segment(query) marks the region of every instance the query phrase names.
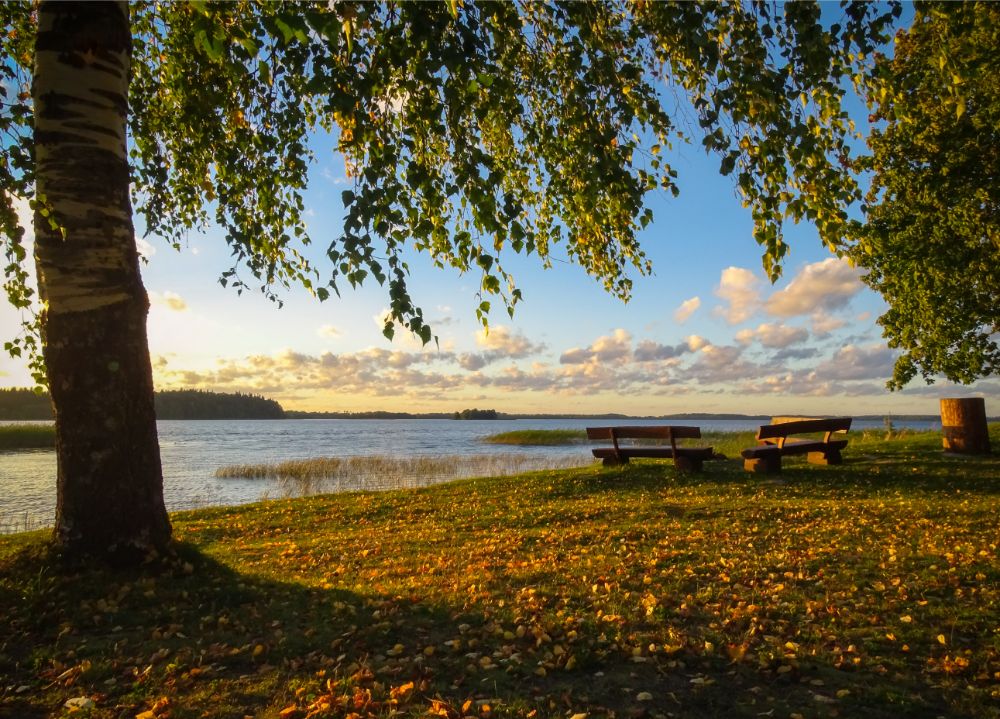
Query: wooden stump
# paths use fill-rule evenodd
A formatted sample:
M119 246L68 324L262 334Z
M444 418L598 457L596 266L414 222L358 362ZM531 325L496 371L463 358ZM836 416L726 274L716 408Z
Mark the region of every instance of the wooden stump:
M944 451L971 454L987 454L991 451L986 416L984 398L941 398L940 403Z

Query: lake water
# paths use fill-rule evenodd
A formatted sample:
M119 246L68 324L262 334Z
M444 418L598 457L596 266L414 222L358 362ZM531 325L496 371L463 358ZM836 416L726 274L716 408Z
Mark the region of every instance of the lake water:
M310 420L158 421L166 506L171 510L239 504L298 493L296 488L274 479L221 479L213 476L221 466L324 457L388 456L395 457L454 457L455 471L441 476L358 476L322 486L321 491L376 490L433 483L473 473L490 474L582 465L594 462L588 446L530 447L491 445L481 441L488 435L518 429L581 429L588 426L623 424L664 424L665 420L528 419L483 421L427 420ZM0 533L50 525L54 515L56 463L52 450L0 452ZM669 420L675 424L697 424L704 430L754 430L758 424L755 420ZM934 422L897 422L896 426L927 430L941 426ZM856 421L852 429L882 429L882 421Z

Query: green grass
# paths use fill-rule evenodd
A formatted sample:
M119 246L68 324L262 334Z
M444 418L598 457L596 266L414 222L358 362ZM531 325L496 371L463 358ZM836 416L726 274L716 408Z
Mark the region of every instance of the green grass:
M580 444L586 442L586 433L582 430L563 429L547 430L517 430L486 436L482 441L493 444L528 446L548 446Z
M145 711L179 718L308 716L587 717L1000 717L1000 457L943 457L937 433L922 433L891 440L853 435L841 467L821 467L790 459L780 476L747 475L735 459L709 462L703 475L678 476L669 462L637 462L621 468L594 466L500 478L465 480L418 490L313 497L174 514L178 557L141 573L65 563L48 548L42 532L0 538L0 717L68 716L62 705L69 697L92 697L91 717L132 717ZM732 457L724 436L707 440ZM991 427L994 446L1000 446L1000 427Z
M24 424L8 425L0 425L0 451L5 450L43 448L55 448L55 425Z

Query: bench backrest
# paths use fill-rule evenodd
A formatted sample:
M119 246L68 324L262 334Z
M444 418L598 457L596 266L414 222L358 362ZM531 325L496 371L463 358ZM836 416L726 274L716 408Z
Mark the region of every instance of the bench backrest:
M617 444L617 439L665 439L672 442L678 439L697 438L701 437L700 427L684 426L618 426L616 427L590 427L586 428L588 439L593 440L612 440Z
M836 418L810 419L792 418L775 418L779 420L785 420L773 424L760 426L756 436L758 440L787 437L790 435L819 432L825 432L827 436L824 441L828 441L830 433L837 432L847 432L850 428L852 421L852 417L838 417Z

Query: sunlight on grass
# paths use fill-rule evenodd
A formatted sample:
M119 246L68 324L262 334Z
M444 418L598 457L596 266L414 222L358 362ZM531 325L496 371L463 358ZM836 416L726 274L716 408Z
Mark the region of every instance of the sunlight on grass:
M131 575L84 563L66 564L48 549L42 532L0 539L0 700L11 716L69 716L52 710L74 697L93 697L92 719L128 716L227 717L428 717L494 719L569 717L836 717L1000 719L1000 457L944 457L938 433L916 433L888 441L881 434L852 436L842 466L815 466L791 457L779 476L746 474L737 459L708 463L702 475L680 475L669 462L640 462L610 469L599 465L455 482L413 490L337 494L174 513L179 555ZM745 441L712 435L705 439L725 449ZM992 425L991 438L1000 444L1000 427Z

